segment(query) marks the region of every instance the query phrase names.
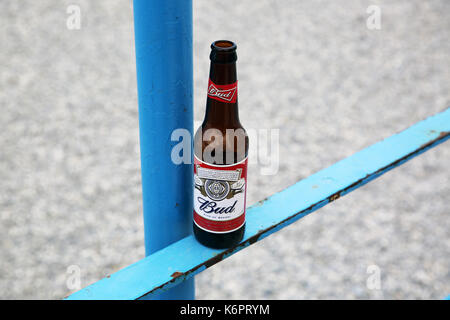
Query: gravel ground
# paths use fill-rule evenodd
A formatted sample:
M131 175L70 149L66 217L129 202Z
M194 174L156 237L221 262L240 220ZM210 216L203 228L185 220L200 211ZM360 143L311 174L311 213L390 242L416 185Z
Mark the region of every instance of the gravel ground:
M82 287L138 260L144 256L132 7L130 1L29 0L0 2L0 241L0 299L59 299L70 292L66 285L68 265L80 266ZM209 44L215 39L228 38L238 43L241 121L246 128L280 128L279 170L276 175L261 175L261 165L251 165L248 198L250 205L353 153L450 106L450 2L445 0L425 1L311 1L216 1L194 0L195 97L195 120L203 118L209 62ZM450 293L448 203L450 199L449 142L430 151L364 187L209 269L197 276L197 297L201 299L307 299L330 298L440 299ZM67 6L74 3L81 7L81 30L66 29ZM381 30L370 30L366 27L367 9L372 3L381 7ZM368 268L375 264L381 272L381 288L373 291L367 287Z

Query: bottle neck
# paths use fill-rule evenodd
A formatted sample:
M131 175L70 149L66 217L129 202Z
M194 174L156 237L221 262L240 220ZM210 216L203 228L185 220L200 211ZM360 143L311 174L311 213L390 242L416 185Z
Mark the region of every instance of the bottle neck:
M211 61L208 90L205 119L204 124L208 123L208 127L223 128L233 128L240 127L238 110L237 89L237 83L236 62L226 63L219 63Z

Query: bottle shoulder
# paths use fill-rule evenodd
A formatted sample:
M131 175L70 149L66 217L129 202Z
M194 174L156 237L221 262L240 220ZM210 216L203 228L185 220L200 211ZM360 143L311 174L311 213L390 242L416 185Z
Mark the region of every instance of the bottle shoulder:
M210 129L213 130L217 130L223 133L224 135L227 131L241 131L245 133L247 133L245 129L242 125L239 120L236 121L231 123L225 124L219 124L205 121L199 126L195 132L195 135L200 134Z

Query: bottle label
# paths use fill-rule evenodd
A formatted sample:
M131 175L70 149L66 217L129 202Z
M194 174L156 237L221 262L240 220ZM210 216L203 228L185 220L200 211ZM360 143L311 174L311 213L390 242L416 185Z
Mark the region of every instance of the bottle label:
M209 97L216 100L227 103L236 103L237 97L237 80L235 83L226 85L218 85L214 83L209 78L208 89L208 97Z
M246 189L247 185L247 157L239 163L228 165L214 165L203 162L194 155L194 210L193 214L195 223L199 228L212 233L226 233L234 231L240 228L245 222Z

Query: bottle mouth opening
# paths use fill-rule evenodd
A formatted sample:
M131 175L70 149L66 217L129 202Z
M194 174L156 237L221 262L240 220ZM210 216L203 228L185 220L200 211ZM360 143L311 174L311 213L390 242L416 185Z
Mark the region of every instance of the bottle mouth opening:
M235 43L231 41L227 40L216 40L218 41L214 41L211 45L211 49L217 51L224 52L228 52L235 51L237 47Z

